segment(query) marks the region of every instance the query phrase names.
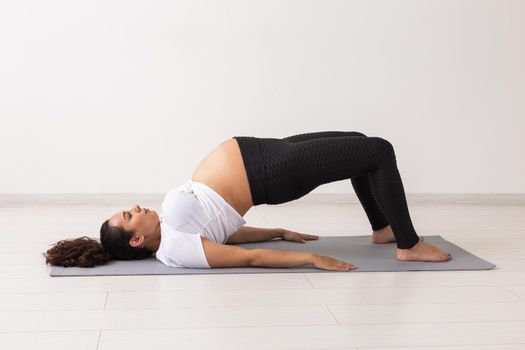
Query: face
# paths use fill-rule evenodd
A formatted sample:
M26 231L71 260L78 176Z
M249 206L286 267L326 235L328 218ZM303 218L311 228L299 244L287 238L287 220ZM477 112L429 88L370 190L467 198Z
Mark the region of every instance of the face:
M129 209L120 211L114 214L109 220L109 224L112 226L120 226L126 230L134 232L134 236L130 243L133 247L139 247L143 245L145 241L156 239L155 235L161 231L157 231L160 223L158 215L156 211L145 208L141 208L138 204Z

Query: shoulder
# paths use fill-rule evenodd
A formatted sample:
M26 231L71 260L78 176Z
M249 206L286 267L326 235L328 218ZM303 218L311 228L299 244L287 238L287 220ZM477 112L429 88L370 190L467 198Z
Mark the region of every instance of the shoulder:
M200 233L190 233L175 229L167 225L163 225L161 234L162 238L161 247L159 247L161 261L169 266L175 267L198 268L210 268L205 256L202 239Z

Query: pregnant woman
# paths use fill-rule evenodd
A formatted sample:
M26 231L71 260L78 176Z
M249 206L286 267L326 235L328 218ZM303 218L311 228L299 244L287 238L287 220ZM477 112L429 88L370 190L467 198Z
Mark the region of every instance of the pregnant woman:
M89 267L106 263L112 259L123 260L141 260L155 254L156 259L169 266L195 268L254 266L263 267L291 267L311 264L320 269L345 271L357 268L353 264L311 252L298 252L268 249L247 249L231 244L264 241L278 238L302 243L319 237L282 229L248 227L243 217L252 206L263 204L275 205L292 201L304 196L320 185L349 178L371 224L373 243L397 243L396 258L402 261L419 261L442 262L449 261L451 256L418 236L412 224L392 143L380 137L369 137L357 131L326 131L299 134L283 138L261 138L246 136L236 136L222 143L203 159L187 182L170 190L163 199L160 213L138 206L117 212L103 223L100 230L100 243L86 236L72 240L61 240L44 254L47 264L66 267L73 266Z

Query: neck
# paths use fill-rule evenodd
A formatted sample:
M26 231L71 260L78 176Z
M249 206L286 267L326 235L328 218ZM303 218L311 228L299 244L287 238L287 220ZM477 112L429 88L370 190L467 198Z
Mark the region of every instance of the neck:
M144 247L149 250L153 252L155 252L159 249L160 245L161 237L160 220L159 222L152 237L150 241L144 244Z

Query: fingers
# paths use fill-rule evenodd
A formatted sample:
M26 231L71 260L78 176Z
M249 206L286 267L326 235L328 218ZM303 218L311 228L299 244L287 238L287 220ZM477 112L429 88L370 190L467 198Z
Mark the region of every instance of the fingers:
M339 268L346 270L353 270L358 268L358 266L354 264L343 262L345 261L340 261L335 265Z
M316 235L302 234L300 234L301 238L307 239L309 240L313 239L317 239L320 237Z
M283 237L283 239L289 240L301 243L305 243L307 239L308 240L315 240L319 238L319 236L315 235L304 234L298 233L294 233L296 234L290 237Z
M340 269L347 270L354 270L358 268L357 266L353 265L345 265L339 268L342 268Z

